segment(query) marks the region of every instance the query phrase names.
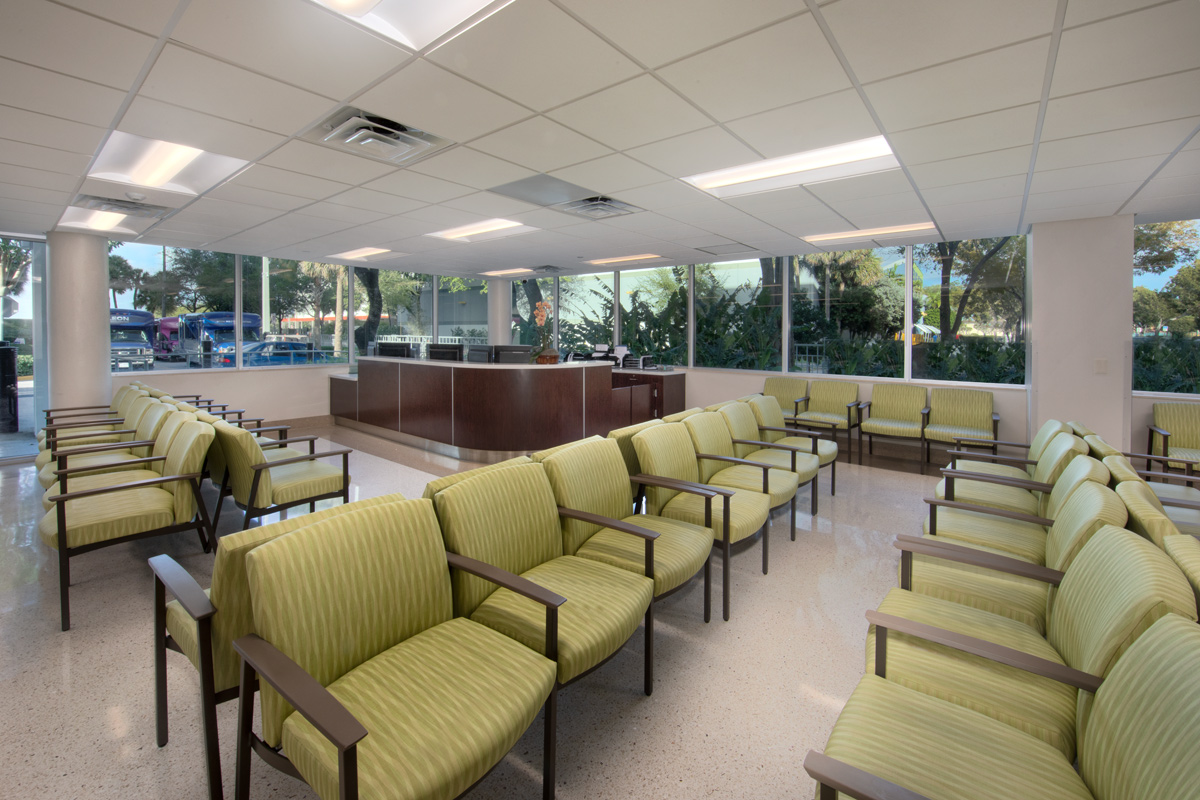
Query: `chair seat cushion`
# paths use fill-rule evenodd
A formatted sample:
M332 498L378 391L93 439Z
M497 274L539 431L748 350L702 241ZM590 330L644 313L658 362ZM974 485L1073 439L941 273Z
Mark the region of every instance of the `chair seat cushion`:
M1163 507L1166 515L1181 533L1194 536L1200 536L1200 510L1167 505Z
M713 538L711 530L701 526L662 517L645 515L633 515L622 520L658 532L659 536L654 542L654 596L660 596L682 585L703 567L712 550ZM575 553L577 557L589 559L643 575L645 563L645 547L643 539L609 528L604 528L592 535Z
M761 493L763 484L763 468L746 465L735 465L715 473L707 482L710 485ZM799 481L799 476L789 470L777 469L767 469L770 506L773 508L788 502L795 496Z
M1026 468L1006 464L983 461L967 460L961 460L956 461L956 469L990 475L1027 480L1031 479L1031 473Z
M990 440L994 439L992 429L939 424L928 424L925 429L925 437L930 440L953 443L956 438L974 438Z
M838 413L815 411L801 411L796 419L832 424L838 428L844 430L848 428L847 413Z
M102 434L84 439L72 440L68 443L63 443L59 450L69 450L97 445L117 443L121 441L124 434L117 434ZM52 461L52 451L48 449L41 449L35 459L35 465L39 472ZM68 466L73 466L69 461Z
M936 541L952 540L956 542L981 545L1036 564L1045 564L1047 532L1045 528L1038 524L952 508L938 508L937 513L937 535L931 538ZM925 519L924 532L929 533L929 520Z
M166 604L166 630L179 646L183 653L197 670L200 670L198 622L192 618L177 600L172 600ZM204 589L205 596L210 596L211 589ZM228 687L218 685L214 688L218 691Z
M146 469L128 469L116 472L107 472L90 475L85 475L69 479L68 486L71 492L81 491L158 478L162 474ZM42 500L43 509L49 511L55 506L51 499L61 493L59 483L55 482L43 493Z
M88 467L102 468L108 472L138 469L144 465L135 465L131 467L122 467L124 463L139 458L127 450L86 455L69 458L66 466L71 469ZM58 479L54 472L58 469L58 462L54 461L47 464L38 471L38 480L43 488L47 489L54 485Z
M1065 684L908 635L887 632L886 679L973 710L1017 728L1058 748L1070 762L1075 758L1076 689ZM999 615L899 589L891 589L878 611L981 639L1060 664L1065 664L1060 654L1029 626ZM869 675L875 671L875 630L873 625L866 645L866 670Z
M169 492L157 487L148 487L128 490L67 501L66 514L68 546L75 547L114 539L172 525L175 521L174 496ZM52 548L58 548L57 508L47 513L39 523L38 528L42 540Z
M1014 800L1037 797L1061 800L1093 800L1084 783L1060 751L1045 742L981 714L869 674L860 681L838 718L825 749L825 754L935 800L958 797L967 800Z
M1200 449L1177 446L1173 440L1169 447L1169 456L1173 456L1182 459L1186 459L1192 461L1196 461L1200 460ZM1169 465L1171 469L1183 471L1187 465L1182 461L1170 461ZM1155 452L1161 453L1161 445L1158 445Z
M877 417L870 417L862 422L860 426L863 434L921 439L921 423Z
M1193 502L1200 502L1200 489L1187 485L1154 481L1148 484L1156 497L1160 499L1185 500Z
M1040 504L1040 498L1027 489L1010 486L967 480L959 477L954 480L954 500L970 504L1011 510L1038 516ZM946 499L946 479L942 479L935 488L935 496L940 499Z
M562 556L543 563L526 572L522 576L568 599L559 610L558 682L565 683L600 663L618 650L636 630L652 599L654 582L642 575L576 556ZM543 606L505 589L497 589L482 602L472 615L472 619L524 644L538 653L545 653L545 611Z
M766 522L770 509L770 499L761 493L735 489L735 494L728 498L730 505L730 524L729 539L731 543L740 541L754 535ZM704 510L705 499L697 495L681 492L667 502L660 512L661 516L680 520L699 526L705 526ZM712 500L712 514L711 523L715 542L724 541L724 498L717 497Z
M329 690L370 732L358 745L360 796L374 798L453 798L463 793L499 762L533 721L554 684L554 664L537 653L469 620L458 618L426 630L389 649L330 684ZM300 713L292 713L283 724L282 749L320 797L338 797L337 750Z
M786 470L792 470L792 453L784 450L763 448L745 456L746 460L768 464ZM819 457L806 453L796 453L795 464L795 473L798 478L798 483L806 483L816 475L821 465Z
M836 460L838 453L838 444L831 439L817 438L817 453L822 467ZM785 436L775 443L803 448L807 452L811 452L811 438L803 436Z
M272 503L283 504L315 496L343 491L343 476L340 464L324 463L316 460L270 468L272 488ZM264 455L271 451L264 451Z
M917 593L927 595L1014 619L1045 635L1049 589L1047 584L1031 579L1001 573L973 566L925 556L913 556L912 590ZM964 546L983 551L1009 555L989 548L963 543Z

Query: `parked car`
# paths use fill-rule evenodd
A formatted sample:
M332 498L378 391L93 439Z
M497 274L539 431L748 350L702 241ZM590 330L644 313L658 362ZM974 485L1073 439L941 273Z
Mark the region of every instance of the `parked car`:
M257 341L243 343L243 365L250 367L258 366L289 365L316 363L323 363L328 359L323 351L311 349L310 343L304 342L282 341ZM230 366L235 363L235 355L231 352L221 354L222 365Z

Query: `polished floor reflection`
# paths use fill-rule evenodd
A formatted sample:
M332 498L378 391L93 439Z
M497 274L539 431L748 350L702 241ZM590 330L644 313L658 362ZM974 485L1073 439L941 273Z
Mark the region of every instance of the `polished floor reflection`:
M808 748L822 747L839 710L864 670L865 610L875 607L895 581L899 554L890 544L896 533L916 533L935 478L841 461L838 466L838 496L831 498L825 480L816 519L800 512L797 541L788 541L786 517L775 516L769 575L762 576L757 542L733 560L733 618L703 624L700 582L667 599L656 610L656 685L649 699L641 693L642 639L638 634L610 663L560 695L558 795L562 798L808 797L813 789L800 764ZM59 632L56 559L36 535L41 493L32 465L0 467L0 715L6 731L0 738L0 775L5 795L106 798L159 797L174 800L206 797L199 724L197 675L181 656L170 653L171 739L162 750L155 745L151 654L153 585L146 558L169 552L207 587L213 562L186 533L108 548L72 560L72 631ZM473 466L340 428L320 428L321 447L351 446L352 499L398 491L417 498L429 479ZM472 794L473 798L540 797L541 720ZM256 762L251 796L258 798L316 797L308 788ZM232 797L234 702L218 711L227 797ZM222 535L241 525L231 505L221 519ZM720 587L720 560L714 560L714 587Z

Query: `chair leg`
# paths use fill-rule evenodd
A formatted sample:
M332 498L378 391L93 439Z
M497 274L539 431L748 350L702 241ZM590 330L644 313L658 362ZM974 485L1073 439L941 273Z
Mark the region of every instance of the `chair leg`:
M249 800L252 751L251 746L254 693L253 687L256 679L255 669L243 660L240 681L238 712L236 762L236 783L235 794L236 800Z
M790 503L791 525L791 541L796 541L796 494L794 493Z
M245 512L243 521L242 530L248 529L251 519L251 510L248 506Z
M644 692L646 696L651 696L653 689L653 661L654 637L653 633L654 619L654 603L652 599L645 616L645 652L644 675Z
M772 523L770 510L767 519L764 523L762 534L762 547L763 551L762 566L762 574L768 574L769 542L769 536L770 528Z
M816 516L818 512L818 496L819 474L819 468L817 473L811 480L811 487L810 491L811 495L811 515Z
M223 794L216 712L215 679L214 675L211 633L211 618L202 621L198 629L201 695L201 718L205 747L205 756L210 800L223 800Z
M156 725L157 747L164 747L168 742L167 674L166 665L166 636L165 587L156 576L155 581L155 612L154 655L155 677Z
M712 554L711 549L704 564L704 623L710 622L711 616L711 562Z
M831 464L831 496L836 496L836 458Z
M862 430L863 429L859 428L858 433L858 445L859 461L859 465L862 465L862 449L863 451L862 442ZM850 432L848 430L848 441L850 437Z
M543 800L553 800L555 793L556 769L556 743L558 686L557 681L545 703L543 787Z
M60 606L61 630L66 631L70 629L69 589L70 581L69 558L63 536L60 529L60 534L58 551L60 592Z

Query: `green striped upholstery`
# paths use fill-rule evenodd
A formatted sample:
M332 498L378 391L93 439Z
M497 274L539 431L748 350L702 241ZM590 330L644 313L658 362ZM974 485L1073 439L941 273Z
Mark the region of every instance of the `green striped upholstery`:
M735 543L752 536L764 527L770 510L770 500L767 495L742 489L734 488L735 494L728 499L730 503L730 542ZM693 494L679 493L669 500L660 512L661 516L699 526L705 526L705 499ZM714 540L723 542L725 529L723 519L724 500L719 497L712 500L712 529Z
M1067 570L1081 549L1100 528L1106 525L1123 527L1129 516L1124 504L1116 493L1099 483L1087 482L1079 487L1064 503L1048 532L1046 547L1046 566L1063 571Z
M648 428L664 424L661 420L652 420L613 430L608 433L608 438L616 440L630 476L639 474L642 470L633 441L633 437L640 432Z
M711 529L679 520L646 515L627 516L624 521L643 527L660 534L654 543L654 596L659 597L685 583L703 567L712 550L713 536ZM602 563L640 575L644 575L645 549L642 539L605 527L593 535L575 552L578 557Z
M930 409L929 420L925 430L926 439L952 443L956 437L993 439L993 396L991 392L963 389L933 388L930 392Z
M1166 516L1177 530L1162 531L1161 521L1144 518L1141 522L1149 526L1137 532L1150 537L1158 543L1163 536L1177 532L1189 535L1200 535L1200 511L1192 508L1163 504L1162 499L1186 500L1196 502L1200 491L1190 486L1158 482L1148 483L1139 475L1125 456L1111 456L1105 459L1118 488L1125 483L1141 484L1147 491L1134 494L1136 490L1126 489L1128 496L1149 503L1157 513Z
M1171 453L1175 453L1176 448L1200 449L1200 404L1192 403L1154 403L1153 408L1154 425L1170 433L1169 445ZM1154 438L1154 454L1162 454L1162 440L1157 434Z
M1158 546L1163 547L1164 538L1180 535L1180 529L1162 512L1162 507L1147 484L1140 481L1130 480L1119 483L1115 491L1125 504L1129 514L1128 525L1130 530L1144 537Z
M744 465L736 465L718 472L707 484L714 486L761 493L763 470L759 467ZM795 495L799 484L800 475L792 472L785 466L769 469L767 473L769 506L773 508L790 502ZM811 465L809 477L817 472L817 467Z
M863 421L862 426L863 434L916 439L921 439L921 426L919 422L915 423L899 420L873 416Z
M972 504L1013 510L1043 516L1048 512L1050 493L994 484L990 484L957 478L955 482L955 500ZM1046 448L1034 470L1032 480L1054 486L1074 458L1087 453L1087 447L1083 441L1071 434L1061 433L1056 436ZM945 499L945 478L935 488L935 496Z
M213 425L220 448L224 456L229 472L229 485L236 502L245 505L249 503L253 477L253 465L264 464L266 460L261 449L251 433L222 421ZM261 477L255 505L262 507L270 505L271 489L271 474L268 469Z
M846 381L812 380L809 385L809 401L806 409L796 416L800 419L833 423L840 429L847 429L847 405L858 401L858 383Z
M734 399L732 400L723 400L705 407L702 411L706 412L715 412L724 406L739 402L738 400Z
M497 566L515 574L522 574L538 565L563 556L563 542L556 505L543 465L531 463L511 466L500 470L483 471L440 491L433 497L447 550ZM472 616L478 607L496 588L494 584L474 576L456 572L453 581L455 616Z
M98 468L96 473L135 470L145 465L123 466L127 462L151 456L153 449L153 445L145 446L77 456L67 459L66 466L72 469L85 468ZM142 414L135 432L127 441L154 441L167 417L175 409L157 401L153 401ZM54 490L57 477L54 473L58 468L58 460L47 463L39 472L38 479L42 486L49 491Z
M1083 423L1076 421L1068 421L1068 424L1075 435L1081 438L1091 435L1095 435L1095 432Z
M1128 481L1143 481L1144 479L1138 474L1136 469L1132 463L1124 456L1120 454L1106 456L1102 461L1111 472L1113 482L1117 484Z
M111 435L110 432L117 429L126 429L125 423L97 423L59 431L60 436L73 436L85 433L95 433L94 437L83 438L73 441L74 445L81 445L85 442L95 444L117 441L120 437L116 435ZM145 392L131 387L123 393L119 389L110 407L117 419L124 419L135 401L140 398L150 396ZM39 431L38 450L45 449L48 436L46 431ZM85 420L75 417L65 417L54 421L64 423ZM103 412L96 412L95 417L104 417Z
M1133 644L1098 691L1086 728L1080 731L1080 774L1100 800L1194 797L1200 781L1200 746L1195 735L1196 720L1200 718L1200 627L1183 618L1171 615L1160 620Z
M783 414L777 402L772 398L760 398L748 402L757 425L768 427L785 427ZM790 436L785 433L774 431L757 431L755 436L735 436L735 438L749 438L774 443L804 448L806 452L811 450L813 438L806 436ZM829 439L817 438L817 451L821 467L836 460L838 452L837 443ZM753 460L761 460L751 456L745 456Z
M722 407L718 412L722 417L732 438L756 441L766 441L760 434L752 403L738 403ZM734 444L734 454L740 458L746 458L752 453L757 452L761 449L757 445Z
M1108 443L1098 435L1090 435L1083 438L1088 445L1091 455L1096 458L1101 459L1111 456L1120 456L1122 452Z
M788 414L794 414L800 411L807 410L807 401L801 401L797 410L796 401L801 398L806 397L808 393L808 383L806 379L787 376L774 376L765 379L762 395L774 397L777 401L781 409L787 409Z
M1022 623L1044 635L1049 592L1046 584L1031 579L1007 575L923 556L913 556L912 590L916 593L933 597L1007 617ZM965 545L986 552L996 552L1001 555L1011 554L976 545Z
M732 457L734 453L731 437L723 416L714 412L705 412L686 419L683 424L688 431L697 453ZM728 463L709 459L698 459L702 483L754 492L763 492L763 468L746 465L732 465ZM795 496L799 483L799 476L794 472L771 468L767 471L769 500L772 508L788 502ZM813 465L809 477L817 471Z
M1034 471L1034 465L1022 467L992 462L960 459L956 461L956 469L1030 480ZM1071 426L1056 420L1047 420L1039 430L1030 444L1028 451L1023 457L1035 461L1039 460L1052 439L1060 433L1071 433Z
M641 468L646 474L698 483L700 476L694 447L686 427L681 423L672 423L645 429L633 436L633 443ZM665 504L677 494L676 490L659 487L646 487L647 513L659 515Z
M680 422L693 414L699 413L704 410L696 406L676 413L666 415L662 417L662 421L666 423L676 422Z
M604 438L597 435L593 435L584 439L568 442L530 454L530 459L535 462L542 462L549 456L560 451L574 446L584 442L599 440Z
M229 484L236 502L244 506L251 505L259 509L343 490L343 474L340 464L326 463L317 460L285 465L262 470L255 498L250 497L254 476L254 466L281 459L284 455L277 453L268 457L251 431L222 422L213 424L229 471Z
M825 749L827 755L935 800L1027 800L1031 798L1054 798L1058 800L1093 800L1083 781L1058 749L1009 725L873 675L863 677L840 713Z
M869 416L861 425L863 433L916 438L921 438L922 410L926 405L926 387L902 384L878 384L873 388Z
M196 473L200 472L208 451L215 437L212 427L199 422L189 422L184 423L173 438L162 467L162 475L167 476ZM195 495L189 486L181 481L163 484L164 489L174 495L173 505L176 525L190 521L197 513Z
M456 473L433 480L426 485L422 497L426 499L431 499L442 490L480 473L497 469L501 469L516 465L533 463L529 456L518 456L511 459Z
M57 450L41 449L34 460L43 488L48 488L54 479L53 474L46 472L45 468L50 465L55 452L68 452L98 444L133 441L135 440L133 433L118 434L113 432L77 440L69 440L56 447ZM152 406L157 405L158 401L143 395L134 399L124 414L124 421L121 425L120 430L136 431L144 415ZM71 436L81 432L68 429L60 434L64 436Z
M108 410L119 416L119 409L121 402L129 392L136 391L138 388L130 384L125 384L114 391L113 398L108 408ZM103 425L98 423L95 427L88 427L92 430L112 430L114 426L108 425ZM46 435L46 430L43 428L38 430L36 436L39 442L43 441ZM98 418L104 415L104 409L97 409L95 415Z
M1163 549L1185 576L1198 598L1200 598L1200 540L1188 535L1174 535L1163 538Z

